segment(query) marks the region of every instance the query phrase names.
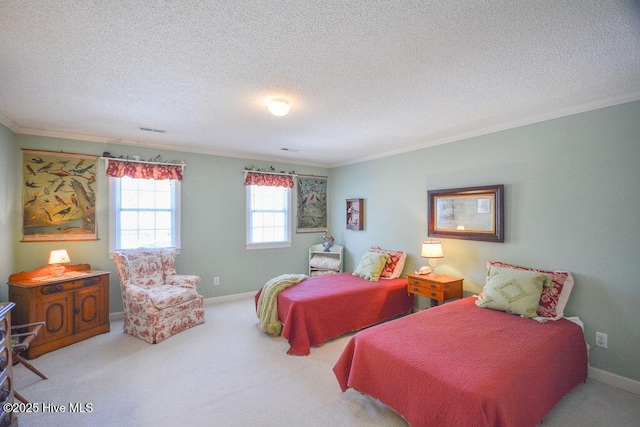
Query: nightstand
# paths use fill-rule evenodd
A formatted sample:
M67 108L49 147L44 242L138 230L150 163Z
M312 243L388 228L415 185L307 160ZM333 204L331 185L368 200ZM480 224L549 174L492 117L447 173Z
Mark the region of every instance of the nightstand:
M410 294L419 295L429 298L431 301L431 306L436 306L443 303L448 300L453 299L462 298L463 294L463 278L444 275L437 275L433 276L429 274L423 275L413 274L409 274L407 278L408 280L407 292Z

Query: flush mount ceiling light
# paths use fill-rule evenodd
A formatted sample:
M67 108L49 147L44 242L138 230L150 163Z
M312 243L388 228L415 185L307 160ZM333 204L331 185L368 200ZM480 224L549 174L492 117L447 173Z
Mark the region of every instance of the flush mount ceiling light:
M290 110L290 107L287 100L281 98L277 98L269 101L268 105L268 109L271 114L275 116L284 116L288 114Z

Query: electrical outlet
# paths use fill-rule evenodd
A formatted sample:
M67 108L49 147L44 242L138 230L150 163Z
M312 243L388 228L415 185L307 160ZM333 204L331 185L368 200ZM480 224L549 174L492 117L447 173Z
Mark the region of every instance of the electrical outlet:
M219 277L214 277L213 281L213 285L218 285L220 284L220 280Z
M605 348L606 350L608 343L608 338L607 334L599 332L596 332L595 335L596 339L595 344L598 347Z

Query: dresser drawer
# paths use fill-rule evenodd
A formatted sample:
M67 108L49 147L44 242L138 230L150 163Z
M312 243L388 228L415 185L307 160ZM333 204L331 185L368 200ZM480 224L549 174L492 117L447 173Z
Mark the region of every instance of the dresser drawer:
M104 280L106 276L98 276L92 277L84 278L63 283L58 283L42 286L40 289L40 293L43 295L49 295L59 293L72 291L81 288L90 286L94 286L100 284Z
M410 292L416 294L424 296L428 298L437 299L443 299L445 293L441 290L433 290L423 286L419 286L409 285Z
M412 278L408 280L410 286L422 288L426 290L437 291L443 291L443 284L428 280L429 279L418 279Z
M429 281L424 281L414 280L416 279L412 280L414 286L419 286L425 289L426 289L434 291L442 291L443 289L443 284Z

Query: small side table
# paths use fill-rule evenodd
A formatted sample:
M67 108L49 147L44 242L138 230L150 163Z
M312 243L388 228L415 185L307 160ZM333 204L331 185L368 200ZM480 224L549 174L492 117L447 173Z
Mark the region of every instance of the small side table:
M423 275L413 274L409 274L407 290L408 294L420 295L430 299L432 307L443 303L448 300L462 298L463 294L463 278L444 275L437 275L433 276L429 274Z

